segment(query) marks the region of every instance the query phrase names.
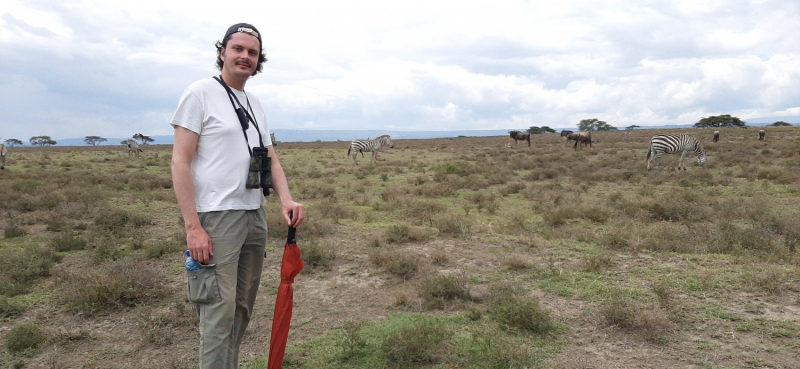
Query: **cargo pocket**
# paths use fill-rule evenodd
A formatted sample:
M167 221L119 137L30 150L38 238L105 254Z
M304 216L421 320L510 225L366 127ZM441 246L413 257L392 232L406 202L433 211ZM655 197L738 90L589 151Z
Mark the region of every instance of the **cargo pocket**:
M188 278L188 301L196 303L204 303L216 301L220 299L220 294L216 276L216 264L212 264L210 265L203 265L201 269L187 272Z

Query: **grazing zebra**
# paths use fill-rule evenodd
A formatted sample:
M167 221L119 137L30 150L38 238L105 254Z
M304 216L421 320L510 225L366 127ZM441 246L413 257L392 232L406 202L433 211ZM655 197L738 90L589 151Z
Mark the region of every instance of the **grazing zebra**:
M8 150L5 148L4 144L0 144L0 170L4 170L5 166L6 155Z
M719 133L720 135L719 131L714 131L713 136L713 142L715 142L715 143L719 141Z
M588 144L592 148L592 139L590 131L583 131L575 133L571 133L567 135L567 144L571 140L575 140L574 149L577 149L579 143L583 146L580 147L582 148Z
M569 130L562 130L561 134L561 138L562 137L566 138L566 145L569 145L570 140L569 137L570 134L574 133L573 131Z
M270 133L270 139L272 143L272 147L277 146L277 142L274 133Z
M660 159L663 154L671 154L681 152L682 154L677 169L679 170L682 166L685 171L686 169L683 163L685 156L691 151L695 152L698 156L698 164L704 166L707 160L705 153L702 146L698 140L691 136L681 134L679 135L657 135L652 138L647 156L647 170L650 170L650 163L654 155L657 168L660 163Z
M382 135L373 140L356 140L352 141L348 150L348 157L352 153L354 164L358 165L356 161L356 157L359 152L364 156L364 152L372 152L372 158L371 162L375 162L378 156L378 152L383 146L387 146L393 148L394 146L389 135Z
M517 143L518 140L527 141L528 145L529 148L531 144L530 137L530 133L526 133L514 130L509 132L511 138L514 139L514 147L516 147Z
M759 133L759 140L764 140L765 136L765 130L760 130Z
M131 139L129 139L125 141L130 159L132 153L137 158L139 158L139 152L143 152L139 147L138 143Z

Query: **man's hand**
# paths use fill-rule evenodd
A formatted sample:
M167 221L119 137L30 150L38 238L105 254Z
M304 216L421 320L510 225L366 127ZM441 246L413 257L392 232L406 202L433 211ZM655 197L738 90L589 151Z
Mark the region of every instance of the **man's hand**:
M282 213L289 226L295 228L299 227L302 223L305 217L305 206L292 200L282 203Z
M200 263L204 265L208 264L210 257L213 256L213 249L210 238L207 233L202 227L198 227L197 229L187 230L187 244L191 257Z

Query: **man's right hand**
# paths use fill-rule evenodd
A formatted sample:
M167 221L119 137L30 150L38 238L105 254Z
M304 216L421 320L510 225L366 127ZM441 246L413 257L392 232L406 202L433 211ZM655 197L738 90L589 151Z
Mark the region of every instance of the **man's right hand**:
M193 259L204 265L208 264L209 260L213 255L213 249L210 237L202 227L198 227L197 229L187 230L187 243L190 254Z

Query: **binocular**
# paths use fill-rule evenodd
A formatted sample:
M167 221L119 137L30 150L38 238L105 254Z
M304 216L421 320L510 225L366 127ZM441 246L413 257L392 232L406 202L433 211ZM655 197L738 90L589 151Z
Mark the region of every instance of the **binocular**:
M269 196L269 189L273 187L271 172L271 161L266 148L257 147L253 147L250 161L248 174L246 182L246 188L251 189L261 188L264 196Z

